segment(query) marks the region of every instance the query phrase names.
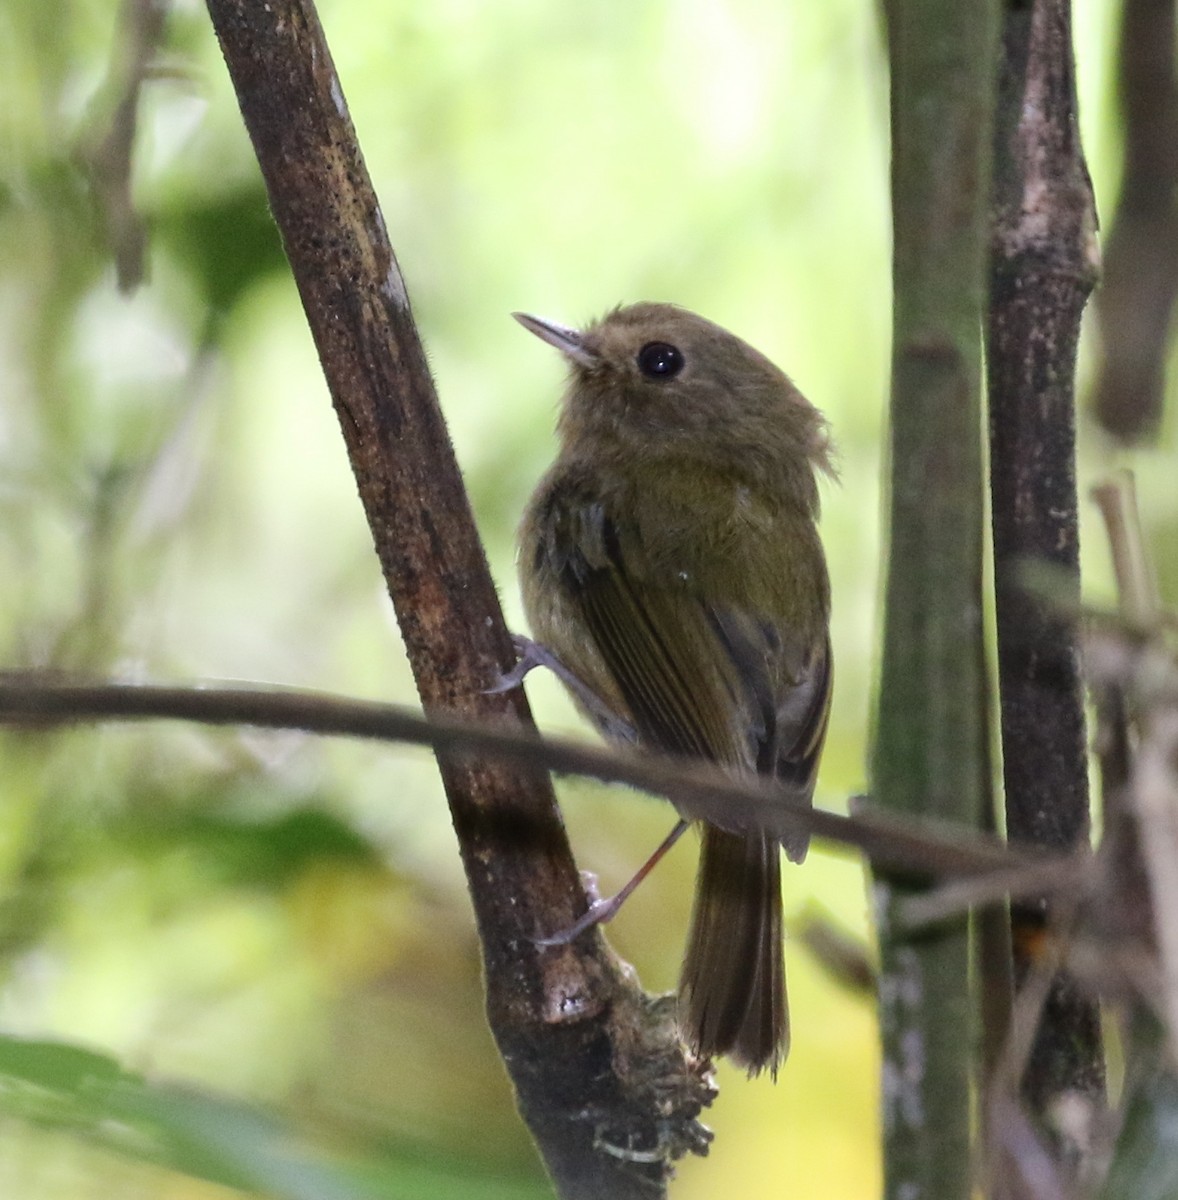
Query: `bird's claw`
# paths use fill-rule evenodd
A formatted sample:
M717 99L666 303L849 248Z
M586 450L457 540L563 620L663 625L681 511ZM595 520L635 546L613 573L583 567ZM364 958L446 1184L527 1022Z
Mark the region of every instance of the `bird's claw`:
M533 938L535 944L542 947L552 947L570 944L590 928L609 921L615 914L620 906L617 902L617 896L606 899L595 899L589 906L584 914L568 927L546 937Z
M536 667L547 667L559 673L564 667L557 658L543 646L524 635L512 634L511 639L517 662L511 670L501 675L495 684L484 690L483 694L492 695L503 694L521 686L527 675Z

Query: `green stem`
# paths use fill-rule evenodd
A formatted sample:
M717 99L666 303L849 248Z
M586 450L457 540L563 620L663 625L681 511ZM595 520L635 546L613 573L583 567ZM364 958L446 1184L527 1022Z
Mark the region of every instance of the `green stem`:
M891 0L887 7L892 99L895 312L891 412L891 503L884 645L875 765L875 797L887 809L978 825L988 800L986 703L981 594L983 507L980 330L984 313L988 199L998 22L996 2L948 5L931 0ZM970 1195L974 1002L969 988L969 920L961 916L915 936L890 927L890 904L912 891L912 883L880 880L881 965L880 1000L884 1057L885 1195L896 1200L954 1200Z

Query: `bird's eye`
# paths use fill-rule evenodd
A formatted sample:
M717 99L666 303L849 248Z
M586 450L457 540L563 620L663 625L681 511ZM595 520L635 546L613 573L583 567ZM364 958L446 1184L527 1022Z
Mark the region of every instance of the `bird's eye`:
M677 376L683 368L685 361L683 354L677 347L668 343L655 341L645 344L637 354L637 365L645 376L656 379L668 379Z

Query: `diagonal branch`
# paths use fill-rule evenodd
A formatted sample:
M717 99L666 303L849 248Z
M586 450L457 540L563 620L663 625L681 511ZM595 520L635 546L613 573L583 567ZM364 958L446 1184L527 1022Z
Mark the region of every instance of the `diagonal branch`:
M512 660L512 650L399 272L312 0L207 0L325 374L376 548L425 710L487 720L530 720L522 693L489 697L484 690ZM710 1094L703 1074L685 1059L672 1020L649 1004L597 935L558 949L541 949L531 939L537 927L562 928L583 911L585 900L548 779L529 763L439 753L438 760L463 858L482 946L489 1022L517 1091L517 1100L562 1197L660 1196L672 1153L701 1145L694 1118ZM652 1160L606 1154L600 1144L632 1145ZM655 1095L662 1087L669 1098L656 1115Z

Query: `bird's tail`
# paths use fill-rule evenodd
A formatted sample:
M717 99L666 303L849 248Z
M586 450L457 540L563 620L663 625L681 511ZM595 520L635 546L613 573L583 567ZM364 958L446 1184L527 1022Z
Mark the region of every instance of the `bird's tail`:
M784 972L779 842L760 834L735 834L704 825L692 924L679 989L680 1018L685 1037L696 1053L707 1056L728 1055L754 1074L766 1068L774 1074L789 1050L789 1024Z

